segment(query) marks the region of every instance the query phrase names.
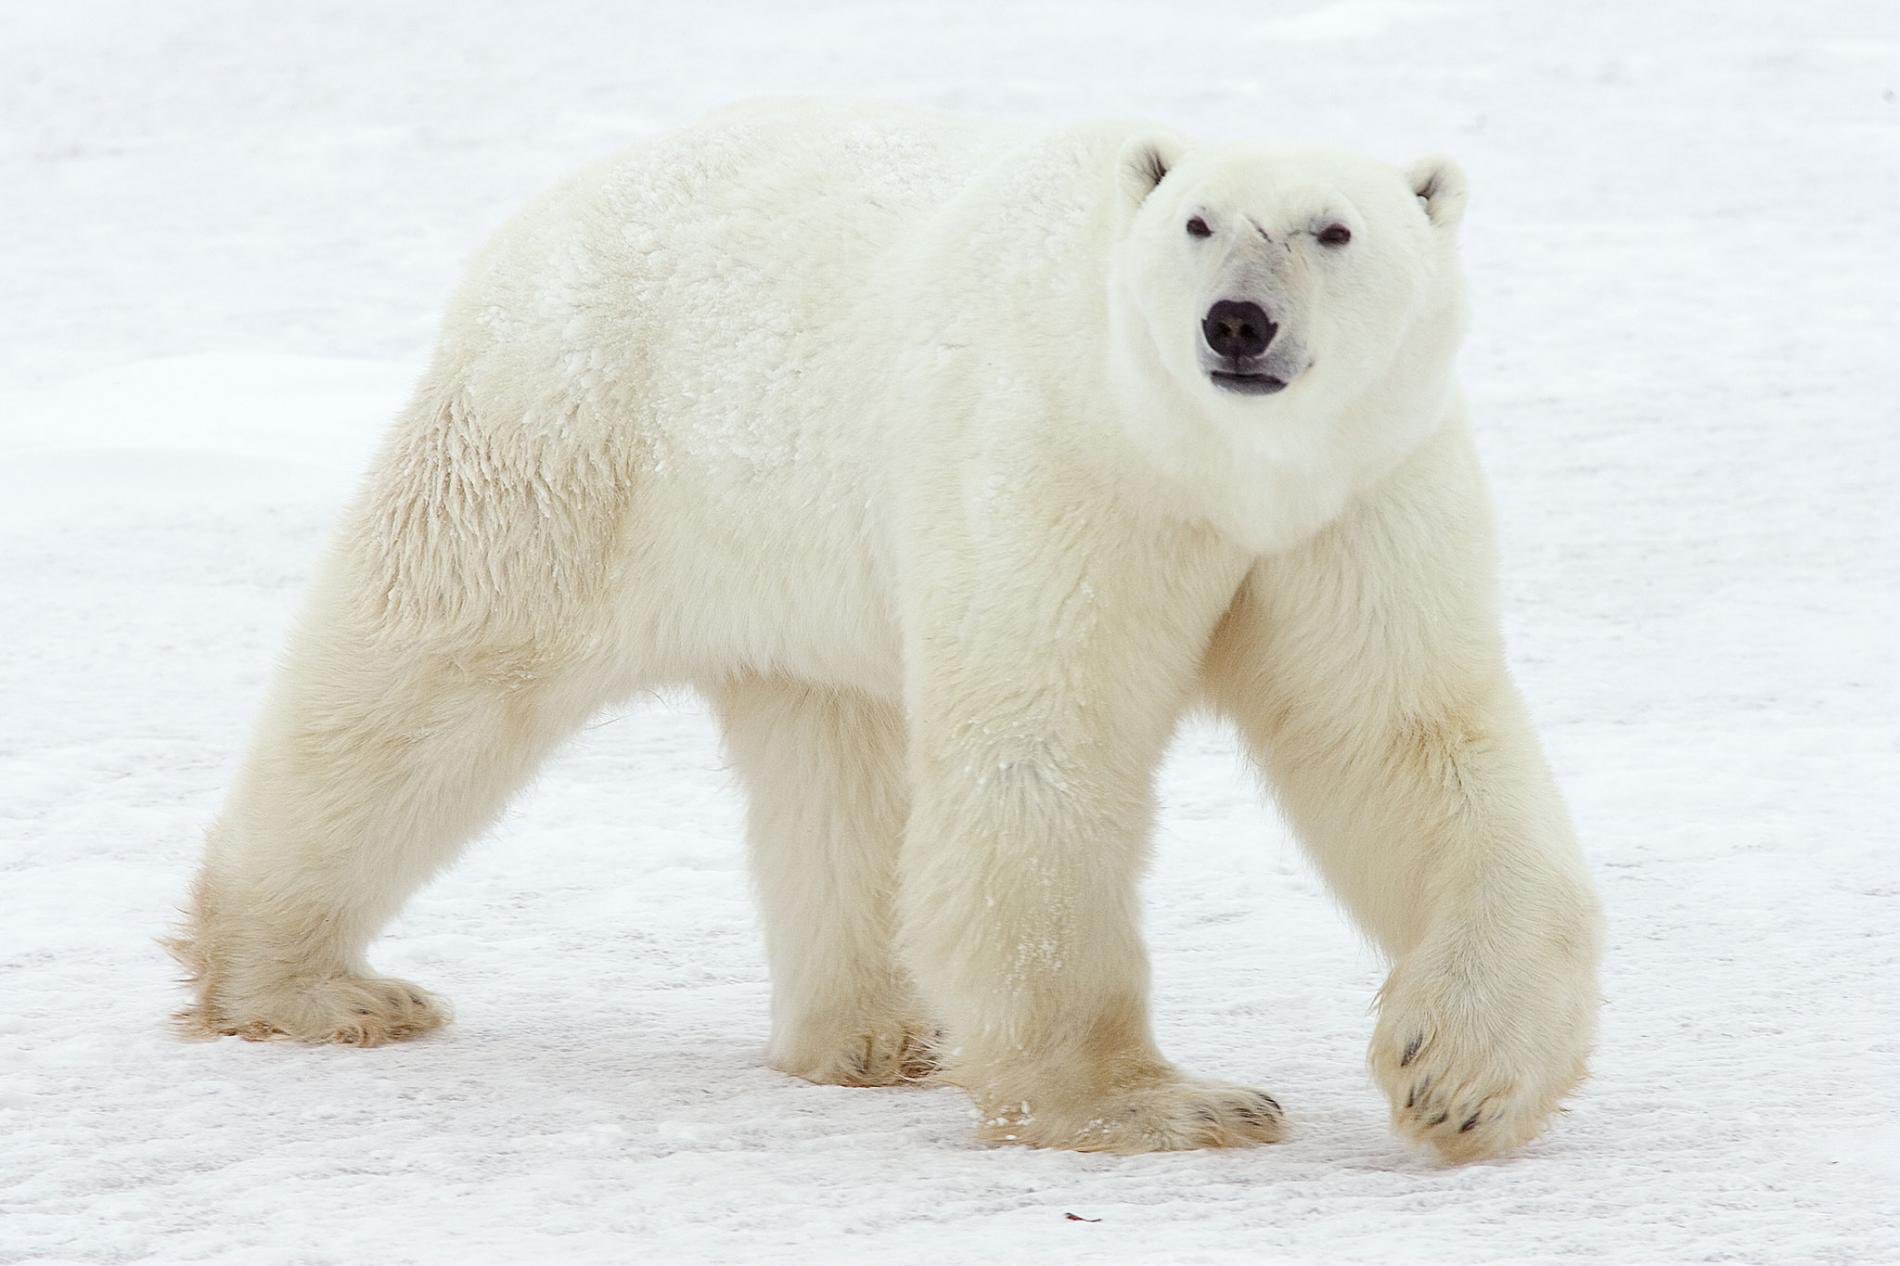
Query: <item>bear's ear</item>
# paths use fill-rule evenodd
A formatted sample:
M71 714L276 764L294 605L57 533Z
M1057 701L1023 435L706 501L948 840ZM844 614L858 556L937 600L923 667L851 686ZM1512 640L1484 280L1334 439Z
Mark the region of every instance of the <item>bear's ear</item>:
M1163 131L1142 131L1128 138L1120 150L1117 167L1119 183L1127 206L1131 209L1140 205L1161 182L1175 164L1183 148L1178 138Z
M1414 163L1407 173L1411 187L1431 222L1442 229L1455 230L1462 219L1467 202L1467 184L1463 171L1455 161L1443 156L1433 156Z

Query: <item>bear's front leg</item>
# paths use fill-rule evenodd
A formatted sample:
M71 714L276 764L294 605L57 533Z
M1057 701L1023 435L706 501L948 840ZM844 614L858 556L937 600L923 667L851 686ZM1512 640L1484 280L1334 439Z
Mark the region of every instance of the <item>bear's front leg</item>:
M899 928L906 960L933 1013L944 1023L945 1076L971 1091L987 1142L1126 1153L1251 1144L1279 1140L1284 1124L1278 1102L1259 1090L1199 1081L1177 1071L1157 1051L1150 1031L1147 958L1139 936L1137 884L1151 828L1153 772L1192 687L1207 640L1245 566L1244 559L1184 530L1173 540L1164 528L1103 539L1121 525L1080 519L1038 524L1035 506L1014 505L985 522L994 535L927 572L954 580L936 591L908 641L913 803L901 859Z
M1598 1009L1599 911L1564 808L1506 668L1497 626L1490 527L1483 490L1462 426L1455 426L1402 468L1373 496L1305 548L1260 562L1218 632L1209 660L1209 686L1218 704L1235 719L1292 824L1343 902L1394 962L1380 996L1369 1066L1391 1102L1395 1127L1457 1161L1496 1155L1535 1137L1584 1076Z

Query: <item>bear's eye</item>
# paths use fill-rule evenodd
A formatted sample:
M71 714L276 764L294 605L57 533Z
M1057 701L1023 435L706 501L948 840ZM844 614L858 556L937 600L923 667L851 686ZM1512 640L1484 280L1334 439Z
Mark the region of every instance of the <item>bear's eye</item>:
M1186 231L1192 236L1204 238L1211 235L1212 230L1203 218L1196 216L1189 219L1186 223Z
M1335 223L1327 226L1317 235L1320 242L1328 246L1336 247L1345 245L1352 240L1352 235L1350 230L1342 224Z

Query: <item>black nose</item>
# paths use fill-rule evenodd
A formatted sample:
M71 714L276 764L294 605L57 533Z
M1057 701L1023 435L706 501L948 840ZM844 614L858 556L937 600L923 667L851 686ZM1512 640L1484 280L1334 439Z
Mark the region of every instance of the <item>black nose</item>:
M1278 330L1262 307L1254 302L1223 300L1212 305L1203 321L1203 335L1209 347L1224 358L1240 359L1260 355L1270 344Z

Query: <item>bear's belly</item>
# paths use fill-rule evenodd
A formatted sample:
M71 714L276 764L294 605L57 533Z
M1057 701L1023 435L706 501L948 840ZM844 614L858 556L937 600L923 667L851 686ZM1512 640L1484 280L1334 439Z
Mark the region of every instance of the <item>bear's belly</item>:
M624 525L615 606L624 631L620 644L636 649L635 677L650 683L700 683L751 673L850 687L895 699L902 689L901 643L892 596L868 520L870 494L837 465L776 469L768 479L740 479L732 465L680 462L641 474Z

